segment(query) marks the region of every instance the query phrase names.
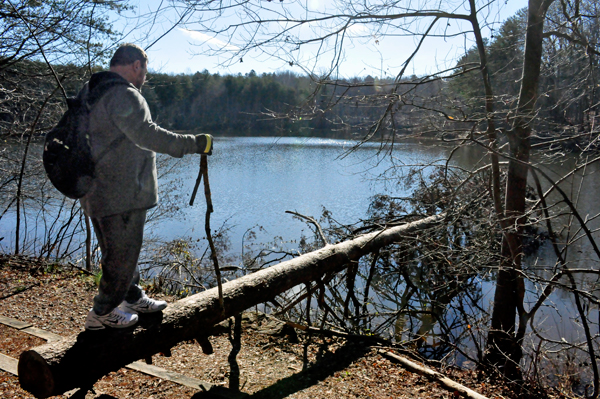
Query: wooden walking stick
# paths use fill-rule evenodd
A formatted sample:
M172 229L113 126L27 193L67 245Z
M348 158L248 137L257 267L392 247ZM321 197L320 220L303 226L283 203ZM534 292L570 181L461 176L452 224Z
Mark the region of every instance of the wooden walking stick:
M222 312L224 312L224 305L222 288L221 275L216 252L210 229L210 215L213 211L213 207L212 203L211 194L208 176L208 168L207 155L201 155L200 169L190 201L190 206L193 205L201 180L204 179L204 189L207 207L205 218L205 230L207 238L211 251L211 258L213 262L218 288L219 302Z

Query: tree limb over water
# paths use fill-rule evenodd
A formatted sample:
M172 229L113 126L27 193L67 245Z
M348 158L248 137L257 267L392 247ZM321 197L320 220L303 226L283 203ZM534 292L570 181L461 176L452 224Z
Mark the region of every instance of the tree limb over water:
M18 367L20 385L40 399L59 394L78 387L88 387L111 371L116 370L136 360L147 358L158 352L167 352L179 342L205 337L211 333L207 328L250 307L270 300L279 294L301 284L318 279L326 273L339 272L362 256L439 224L444 220L446 214L439 214L399 226L363 235L351 240L325 247L260 271L234 280L223 285L224 312L219 303L219 296L216 288L182 299L172 304L160 314L144 315L136 328L123 331L107 329L99 332L85 332L34 348L22 353Z

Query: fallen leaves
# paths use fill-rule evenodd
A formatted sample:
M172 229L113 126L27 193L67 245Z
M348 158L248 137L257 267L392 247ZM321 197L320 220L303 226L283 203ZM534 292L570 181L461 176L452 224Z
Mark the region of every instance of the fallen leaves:
M354 356L352 346L341 339L299 335L300 343L291 343L285 338L259 333L264 320L258 318L244 323L242 338L242 349L237 358L240 369L240 385L243 391L266 399L275 391L277 396L294 399L391 398L426 398L451 399L454 395L427 380L392 363L372 350L356 347L358 355ZM72 270L44 273L43 264L35 263L29 268L23 258L16 263L0 262L0 295L13 292L17 286L38 285L0 301L0 315L15 318L60 335L67 335L82 331L84 321L96 291L92 278ZM172 349L170 357L153 355L153 364L215 385L229 386L229 369L228 358L231 348L227 334L210 337L215 353L204 355L200 346L193 341L183 342ZM94 386L95 393L89 392L85 399L97 398L102 395L124 398L180 399L193 397L199 391L130 370L122 369L106 376ZM0 352L15 357L27 348L41 344L43 340L0 325ZM31 395L21 390L16 377L0 371L0 398L32 399ZM484 384L470 371L450 369L453 379L481 391L498 392L498 387ZM175 298L155 295L172 302Z

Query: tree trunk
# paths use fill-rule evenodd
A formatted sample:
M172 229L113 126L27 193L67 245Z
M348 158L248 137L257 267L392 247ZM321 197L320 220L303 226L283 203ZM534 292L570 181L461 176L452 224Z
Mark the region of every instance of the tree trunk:
M57 395L78 387L87 388L108 373L139 359L145 359L159 352L167 352L179 342L194 339L202 339L209 335L212 327L221 321L259 303L263 303L277 295L297 285L318 279L324 274L337 272L366 254L400 240L405 236L436 225L444 219L444 215L436 215L414 222L361 236L352 240L333 245L328 245L321 249L223 284L224 309L220 308L217 287L183 299L169 305L162 313L141 315L139 324L134 328L122 330L108 329L93 332L87 331L21 353L18 367L20 386L40 398Z
M510 149L510 157L508 166L505 205L506 225L510 227L504 230L502 244L502 262L497 277L491 326L488 336L485 363L498 368L506 376L512 379L520 379L521 375L519 365L522 355L522 340L526 326L524 322L519 322L517 334L516 321L517 313L520 320L524 313L524 283L520 273L522 257L522 231L524 223L526 189L527 185L528 165L530 158L530 137L534 121L543 46L543 28L545 15L553 0L530 0L529 4L523 72L517 110L512 130L508 134Z

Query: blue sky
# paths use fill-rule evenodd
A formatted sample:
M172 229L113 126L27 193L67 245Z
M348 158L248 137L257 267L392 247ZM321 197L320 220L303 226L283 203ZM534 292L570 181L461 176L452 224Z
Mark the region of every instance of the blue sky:
M166 73L193 73L207 69L210 73L230 74L245 74L253 70L258 73L290 70L301 74L306 71L296 66L291 67L287 61L254 52L243 57L243 63L236 58L232 64L228 58L235 52L236 46L240 41L227 43L228 37L221 35L208 35L190 28L176 27L155 43L148 51L150 61L149 70ZM415 38L391 35L363 34L345 45L344 59L340 65L339 74L344 77L364 76L369 75L377 77L388 76L395 76L415 47ZM464 52L465 47L472 47L472 42L469 37L460 36L453 38L428 38L417 55L408 66L406 73L421 75L452 66ZM178 18L175 12L167 13L153 25L147 25L128 34L125 40L135 42L145 48L166 32ZM498 27L500 23L528 4L526 0L502 0L494 3L481 13L487 17L488 26ZM134 15L141 15L156 10L161 0L139 0ZM313 61L304 63L310 71L319 72L326 69L330 61L326 55L319 58L318 62ZM332 6L334 0L303 0L303 4L322 11ZM220 17L217 23L223 26L239 21L239 17L231 13ZM294 7L293 3L281 2L267 3L273 9ZM211 49L222 49L221 55L207 54ZM129 20L122 30L127 33L127 26L132 26L136 20ZM456 12L466 13L462 8L457 8ZM490 35L489 29L484 29L484 35ZM356 26L357 33L365 33L359 32L362 27ZM306 51L305 60L311 59ZM118 26L125 22L117 21Z

